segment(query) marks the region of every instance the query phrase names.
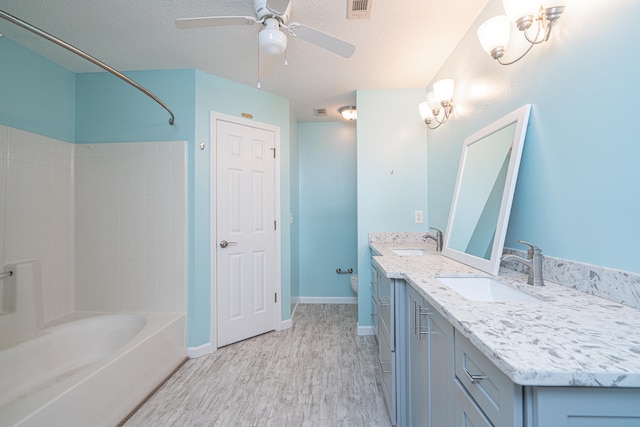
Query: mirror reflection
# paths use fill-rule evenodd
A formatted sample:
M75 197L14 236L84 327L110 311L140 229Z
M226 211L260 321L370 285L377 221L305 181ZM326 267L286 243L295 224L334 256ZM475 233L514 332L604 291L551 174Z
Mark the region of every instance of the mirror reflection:
M466 149L466 157L458 197L457 213L454 226L451 231L450 247L457 250L488 260L490 259L499 213L500 206L508 169L512 145L517 124L513 123L471 144Z
M525 105L471 136L465 139L448 224L443 255L457 260L492 274L497 274L510 212L531 105Z

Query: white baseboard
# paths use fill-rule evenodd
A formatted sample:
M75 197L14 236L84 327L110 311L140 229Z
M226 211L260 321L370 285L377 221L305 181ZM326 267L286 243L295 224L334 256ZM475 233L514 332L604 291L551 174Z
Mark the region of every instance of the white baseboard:
M357 304L357 297L305 297L301 296L299 299L299 303L304 304Z
M280 330L283 330L288 329L292 327L292 319L288 319L281 322L281 326Z
M187 356L192 359L197 358L212 353L216 351L216 348L210 343L209 343L196 347L187 347Z
M357 335L362 336L366 336L375 335L374 329L373 326L360 326L358 322L357 329Z

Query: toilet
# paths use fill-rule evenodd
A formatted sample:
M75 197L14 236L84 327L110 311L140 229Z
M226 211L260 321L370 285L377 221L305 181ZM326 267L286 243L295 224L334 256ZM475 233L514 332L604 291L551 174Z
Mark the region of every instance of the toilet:
M355 294L357 295L358 291L358 278L357 273L356 275L352 275L350 276L350 280L351 286Z

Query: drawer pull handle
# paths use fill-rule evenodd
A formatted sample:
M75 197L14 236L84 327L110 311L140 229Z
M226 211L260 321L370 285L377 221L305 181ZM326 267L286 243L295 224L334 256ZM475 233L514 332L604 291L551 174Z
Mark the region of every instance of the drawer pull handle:
M423 335L430 335L427 325L423 325L422 320L423 322L423 316L428 316L432 314L432 313L429 309L421 307L421 306L414 302L414 318L418 317L416 323L416 328L414 328L414 334L418 335L418 339L421 340Z
M393 372L390 370L385 370L383 366L383 364L390 364L390 362L383 362L381 361L379 362L381 370L383 374L387 374Z
M487 376L485 375L476 375L472 374L465 368L464 367L464 371L466 375L472 384L480 381L487 378Z
M418 319L417 314L418 306L416 302L415 301L411 301L413 302L413 317L414 331L414 335L417 335L418 329Z

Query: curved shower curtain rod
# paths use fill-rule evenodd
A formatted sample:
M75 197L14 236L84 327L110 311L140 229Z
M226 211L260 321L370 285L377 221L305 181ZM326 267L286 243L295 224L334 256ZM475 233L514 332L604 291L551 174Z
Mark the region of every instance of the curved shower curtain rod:
M0 17L23 28L64 48L98 66L126 82L145 94L156 102L166 110L170 115L169 124L173 126L175 121L175 117L172 111L167 105L151 92L133 80L129 78L115 69L94 57L66 42L28 23L12 15L0 10Z

